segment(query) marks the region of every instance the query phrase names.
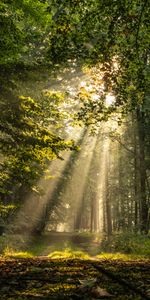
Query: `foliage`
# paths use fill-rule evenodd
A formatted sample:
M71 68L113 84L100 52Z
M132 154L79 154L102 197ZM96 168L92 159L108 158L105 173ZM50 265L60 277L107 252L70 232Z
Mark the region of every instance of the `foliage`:
M136 257L141 256L149 258L150 256L150 241L149 237L145 235L145 236L139 234L125 233L120 233L122 234L111 235L113 236L108 239L107 238L102 241L101 246L102 251L107 252L114 253L129 254L134 257Z
M1 197L5 204L8 204L11 198L15 203L28 192L35 186L37 181L42 175L49 161L53 160L55 158L59 157L59 151L70 149L75 149L74 144L72 141L65 142L63 139L51 132L48 126L48 102L44 111L43 105L38 103L30 97L19 96L21 97L12 97L11 100L7 99L1 101L1 111L2 111L0 123L1 135L1 149L3 157L1 164ZM49 103L50 114L49 112L50 117L56 113L52 111L52 105ZM50 96L54 99L54 94Z
M12 92L15 82L9 82L10 77L9 72L18 72L22 76L25 68L41 64L60 64L69 60L79 59L81 63L94 68L91 69L93 89L89 92L83 87L78 95L79 107L77 119L87 125L94 124L93 133L97 132L97 127L101 126L101 122L107 120L116 113L120 117L116 117L120 125L123 117L132 112L137 123L136 141L137 139L137 158L140 169L138 173L138 183L134 182L136 186L140 185L139 220L138 225L143 233L147 233L149 225L149 146L150 142L149 125L150 69L149 63L150 59L149 43L150 39L149 27L150 23L149 17L150 9L148 0L138 1L100 1L96 0L66 1L14 0L16 1L1 1L0 6L1 39L0 60L1 71L0 77L4 91L11 92L11 96L7 94L6 98L1 100L1 129L2 135L1 192L4 204L17 203L29 192L43 173L46 163L52 159L58 157L61 150L74 149L72 142L67 143L54 132L60 132L62 124L66 124L67 114L62 106L58 112L59 104L62 100L60 94L58 98L46 91L43 95L43 106L28 95L20 98L12 97ZM115 97L114 104L106 105L107 95Z
M14 215L17 209L17 205L11 204L6 205L0 204L0 218L3 220L9 219L12 215ZM0 221L0 226L3 227L3 231L4 233L6 229L7 230L6 224L4 222L2 226L1 222Z
M1 38L0 61L0 65L4 67L8 67L17 63L24 62L25 57L27 57L31 64L30 56L32 52L35 52L35 44L39 39L39 44L43 35L41 30L45 28L50 21L50 15L46 14L47 4L38 0L34 1L26 0L22 0L20 1L4 1L0 3L0 17L1 27L0 32ZM41 52L36 51L36 55L40 56ZM22 56L24 57L22 60ZM32 57L33 60L33 54Z

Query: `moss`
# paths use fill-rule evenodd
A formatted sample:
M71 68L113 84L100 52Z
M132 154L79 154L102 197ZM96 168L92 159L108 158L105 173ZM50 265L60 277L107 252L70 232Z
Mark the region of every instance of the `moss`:
M18 251L13 250L12 248L6 247L3 252L3 256L6 258L31 258L33 257L32 253L28 252Z
M48 257L51 258L71 258L75 259L73 258L88 259L89 257L89 255L88 254L81 251L73 251L72 249L68 248L63 251L55 251L49 254Z
M101 253L96 256L98 259L111 260L117 260L128 261L137 260L135 261L143 260L143 256L142 255L130 254L125 254L121 253L117 252L119 253Z

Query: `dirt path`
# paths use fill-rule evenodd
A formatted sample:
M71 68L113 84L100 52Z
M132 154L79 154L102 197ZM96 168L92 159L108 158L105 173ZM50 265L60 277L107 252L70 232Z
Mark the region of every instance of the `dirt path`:
M49 233L45 233L42 235L37 235L33 236L17 234L12 234L5 236L5 241L3 241L3 249L0 245L1 253L3 253L4 248L9 247L7 248L14 249L17 251L27 251L33 253L34 256L47 256L51 253L55 251L64 251L67 249L65 248L71 249L74 251L78 250L81 251L85 252L91 256L95 256L100 253L101 245L101 241L103 237L104 236L99 236L98 240L95 235L84 235L76 233L53 232Z
M57 299L55 300L64 299L85 299L83 300L106 299L127 300L132 299L137 300L150 299L150 282L149 278L150 270L150 261L132 262L98 260L60 259L54 260L44 257L38 258L32 259L24 259L0 260L0 299L9 300L22 300L31 299L36 300Z

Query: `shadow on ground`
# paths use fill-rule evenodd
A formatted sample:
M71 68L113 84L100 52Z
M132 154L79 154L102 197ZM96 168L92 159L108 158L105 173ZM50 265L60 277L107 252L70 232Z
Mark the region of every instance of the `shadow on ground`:
M0 299L7 300L25 300L29 299L36 300L56 299L59 300L66 299L74 300L79 299L86 300L103 299L110 298L118 300L120 299L125 300L137 300L150 299L149 290L149 281L150 261L145 263L144 261L138 262L130 262L101 260L60 259L54 260L46 258L37 258L33 259L18 259L0 260Z

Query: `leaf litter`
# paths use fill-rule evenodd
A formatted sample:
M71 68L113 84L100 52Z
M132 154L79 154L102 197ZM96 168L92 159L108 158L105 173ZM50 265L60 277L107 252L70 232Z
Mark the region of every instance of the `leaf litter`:
M39 300L55 299L57 300L66 299L75 300L79 299L88 300L100 299L131 300L137 300L150 299L150 261L134 261L130 262L106 260L98 260L90 259L86 260L78 259L53 259L36 257L38 258L20 259L0 259L0 299L7 300L24 300L28 299Z

